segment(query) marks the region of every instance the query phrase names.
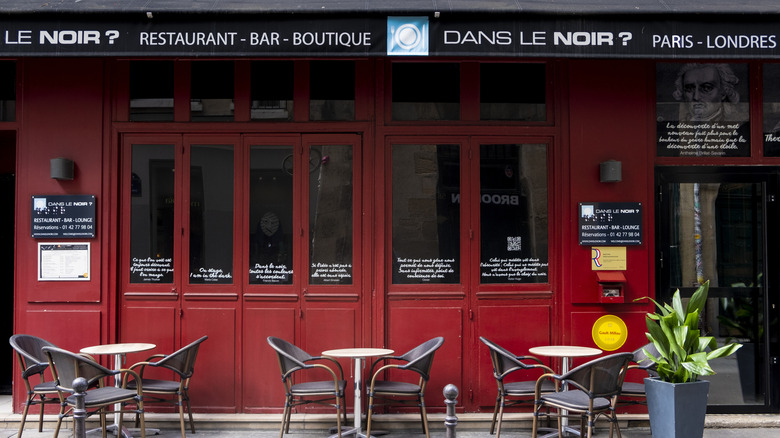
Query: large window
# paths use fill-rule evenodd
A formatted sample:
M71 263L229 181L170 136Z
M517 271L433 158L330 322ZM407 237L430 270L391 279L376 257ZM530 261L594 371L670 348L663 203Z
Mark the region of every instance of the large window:
M465 276L462 271L473 269L467 262L479 259L479 284L548 283L548 223L547 144L496 143L482 144L449 143L424 144L393 144L391 149L392 171L392 201L391 214L392 232L391 264L393 284L460 284ZM479 148L479 178L465 178L474 154L463 152L463 148ZM479 220L479 240L462 239L465 228L472 230ZM479 253L478 259L463 252Z
M481 232L480 283L547 283L548 261L547 161L546 144L488 144L480 147L480 226Z
M445 283L459 283L460 279L460 205L459 201L460 179L460 146L452 144L393 145L392 152L393 171L392 188L392 239L393 283L400 284Z

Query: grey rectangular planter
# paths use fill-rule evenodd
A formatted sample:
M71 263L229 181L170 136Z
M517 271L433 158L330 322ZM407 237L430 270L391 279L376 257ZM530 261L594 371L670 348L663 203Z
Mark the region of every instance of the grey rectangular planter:
M645 378L645 386L652 436L662 438L699 438L703 437L709 387L709 381L704 380L695 382L672 384L653 378Z

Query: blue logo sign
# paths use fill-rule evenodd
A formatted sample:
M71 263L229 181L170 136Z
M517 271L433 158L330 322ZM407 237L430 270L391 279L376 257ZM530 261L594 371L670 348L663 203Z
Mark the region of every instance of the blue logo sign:
M404 56L427 56L428 52L429 28L428 17L388 17L387 22L387 55Z

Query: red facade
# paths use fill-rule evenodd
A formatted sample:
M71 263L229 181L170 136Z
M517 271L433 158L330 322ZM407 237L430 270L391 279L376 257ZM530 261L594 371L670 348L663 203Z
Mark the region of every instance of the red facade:
M434 400L446 384L453 383L461 389L460 410L489 412L495 401L490 357L478 337L484 336L518 353L545 343L593 346L592 328L597 319L611 313L627 324L627 339L619 351L631 351L645 343L645 314L653 304L640 298L656 295L655 197L654 168L666 165L706 166L716 164L779 166L780 158L762 157L760 123L753 124L751 157L729 159L656 157L654 60L559 59L538 61L547 65L547 120L540 123L480 122L477 95L468 85L478 76L480 62L496 61L476 58L452 60L461 70L461 110L459 121L399 123L391 119L390 58L356 60L355 121L309 122L306 96L296 95L295 118L290 122L251 122L247 61L235 60L235 118L234 122L189 122L189 74L189 60L177 60L174 122L129 122L129 62L114 58L17 58L17 119L0 124L2 131L16 134L14 333L32 333L70 350L110 342L154 342L158 352L172 351L205 334L196 373L209 379L195 379L190 392L196 412L279 413L282 401L276 359L264 338L271 335L291 340L313 353L335 348L365 346L394 348L399 353L437 335L446 340L437 354L429 392ZM250 254L246 236L251 233L248 164L251 145L286 145L297 151L308 151L310 145L349 145L352 149L353 266L352 285L312 285L298 269L292 284L272 287L251 284L243 272ZM133 145L174 144L176 170L184 169L195 145L230 145L234 162L233 181L233 280L227 284L192 284L181 273L191 250L183 243L190 228L185 207L173 213L182 249L172 267L179 277L166 284L136 284L127 279L130 267L131 153ZM397 285L391 279L391 145L406 144L456 144L460 151L460 280L457 284ZM543 144L547 146L548 282L488 285L479 282L479 178L477 161L479 144ZM50 241L31 238L31 196L93 193L97 200L96 238L82 239L91 243L89 281L38 281L38 243ZM591 247L578 244L578 206L580 202L641 202L643 244L627 246L623 303L601 303L597 272L592 269ZM305 179L295 182L294 238L298 266L304 266L309 249ZM64 156L76 163L73 181L50 179L49 159ZM599 164L610 159L622 162L622 182L600 183ZM192 194L176 183L176 195L186 206ZM15 376L14 406L19 409L24 398ZM751 79L759 83L759 62L750 62ZM752 109L759 111L760 91L753 87ZM129 365L143 358L145 352L127 358ZM307 78L296 77L296 84L307 85Z

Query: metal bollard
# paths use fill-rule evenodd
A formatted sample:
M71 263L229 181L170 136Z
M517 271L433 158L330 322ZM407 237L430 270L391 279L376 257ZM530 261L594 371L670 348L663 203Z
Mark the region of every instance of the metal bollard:
M73 380L72 386L75 391L74 395L75 397L75 405L73 413L74 421L74 438L86 438L86 422L87 412L85 406L85 402L86 392L88 384L86 379L82 377L79 377Z
M459 393L458 389L454 384L449 384L444 387L443 393L445 398L446 410L445 422L446 432L446 438L456 438L456 428L458 420L455 414L455 406L457 402L457 398Z

